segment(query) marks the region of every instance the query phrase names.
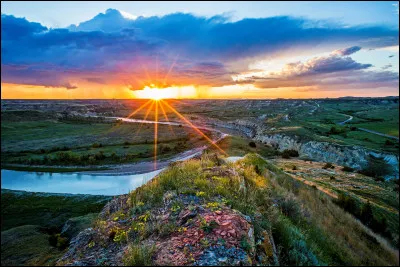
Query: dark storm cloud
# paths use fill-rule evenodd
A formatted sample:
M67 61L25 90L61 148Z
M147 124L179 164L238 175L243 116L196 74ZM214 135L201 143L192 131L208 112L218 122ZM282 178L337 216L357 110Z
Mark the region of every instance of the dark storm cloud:
M233 23L223 16L215 16L211 18L198 17L190 14L177 13L159 17L140 17L135 20L124 19L117 10L110 9L104 14L100 14L94 18L77 26L71 26L66 29L49 29L39 24L9 15L1 15L2 42L1 53L3 66L14 66L1 72L2 82L42 84L52 86L62 85L67 88L74 87L69 81L77 77L92 82L97 82L86 77L98 77L99 73L104 81L121 73L131 74L141 78L145 76L144 71L154 74L156 68L163 66L164 75L173 63L175 56L179 53L179 60L168 78L190 83L191 78L198 84L219 85L228 81L233 72L228 69L230 62L260 55L270 55L295 49L311 49L317 45L331 47L359 44L366 48L371 48L398 45L398 30L382 26L346 27L286 16L255 19L244 19ZM297 65L292 67L301 71L320 73L336 72L340 70L358 70L368 68L370 64L360 64L348 58L330 58L316 62L312 67ZM341 50L341 56L349 55L359 50L360 46L354 46ZM17 68L16 66L29 66L29 70Z

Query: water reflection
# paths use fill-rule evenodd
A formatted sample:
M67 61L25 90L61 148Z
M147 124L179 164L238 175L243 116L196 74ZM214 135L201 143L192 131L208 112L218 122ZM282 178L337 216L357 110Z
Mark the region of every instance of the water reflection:
M91 175L76 173L56 173L32 172L5 170L1 170L1 188L5 189L20 190L35 192L64 193L103 195L115 195L124 194L137 188L150 180L163 170L158 170L142 174L114 176Z

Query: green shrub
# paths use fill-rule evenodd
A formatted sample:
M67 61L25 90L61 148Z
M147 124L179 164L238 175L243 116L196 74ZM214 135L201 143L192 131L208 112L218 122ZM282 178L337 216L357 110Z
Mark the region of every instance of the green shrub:
M333 164L328 162L329 163L327 163L321 168L326 169L334 169L335 168Z
M344 128L333 126L327 134L334 134L332 135L344 134L346 132L346 128Z
M256 147L256 143L254 141L250 141L252 142L249 142L249 146L255 148Z
M162 152L162 154L171 152L172 150L171 146L165 144L160 144L158 147L161 154Z
M363 169L358 172L361 173L361 174L375 178L381 178L392 173L392 167L383 159L377 158L371 155L370 155L368 159L368 161L367 165Z
M298 157L299 155L298 151L297 151L293 149L285 149L281 154L282 158L284 158L288 159L292 157Z
M68 238L64 237L61 237L60 234L53 234L51 235L50 235L48 240L50 245L54 247L56 247L60 249L61 250L62 250L69 246L69 242Z
M125 253L123 260L125 266L151 266L152 264L152 257L155 251L155 246L145 246L134 244L135 245L130 245Z
M94 148L98 148L102 147L102 144L100 143L93 143L92 146Z
M355 170L352 168L347 166L343 166L343 168L341 170L345 172L352 172Z

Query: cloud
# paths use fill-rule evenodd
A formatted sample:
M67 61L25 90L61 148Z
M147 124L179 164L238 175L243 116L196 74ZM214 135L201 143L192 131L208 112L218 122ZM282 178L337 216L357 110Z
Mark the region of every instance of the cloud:
M90 20L64 29L51 29L25 19L2 14L1 19L2 40L1 53L1 63L6 69L1 71L2 80L12 83L35 84L72 88L81 81L102 84L119 81L129 85L133 88L142 88L150 82L156 81L162 87L165 83L186 85L193 84L219 86L232 82L231 76L240 71L245 71L246 64L238 64L239 68L234 71L230 68L234 62L240 62L254 57L271 56L284 52L319 48L329 51L335 48L349 46L349 48L336 51L335 57L316 59L305 64L293 64L286 67L286 75L306 75L367 69L371 64L360 64L345 56L355 53L361 46L367 49L394 46L398 46L398 30L383 26L354 26L346 27L336 24L286 16L252 19L248 19L232 22L226 16L216 16L209 18L180 13L171 14L161 17L140 17L129 19L123 16L118 10L109 9ZM20 66L27 66L26 70Z
M84 79L87 81L93 83L101 84L105 84L107 83L105 79L97 77L88 77Z
M388 64L386 65L385 65L381 68L384 70L394 67L393 66L392 64Z
M13 83L31 85L41 85L47 87L59 87L67 89L75 89L79 87L70 81L69 81L67 77L60 75L57 71L50 68L49 69L35 70L35 68L31 66L25 65L9 65L1 64L1 79L2 83Z
M347 56L352 54L362 49L360 48L362 47L357 46L354 46L347 48L333 51L332 54L337 55L343 56Z
M298 62L286 64L279 72L259 72L252 75L247 73L243 78L239 75L235 78L242 83L251 83L260 88L270 88L291 87L310 88L324 90L365 89L369 89L385 87L390 88L398 88L399 81L399 77L398 73L387 71L381 71L367 70L373 65L369 64L362 64L355 61L352 58L339 56L335 54L330 54L329 56L323 57L315 57L304 62Z
M303 63L302 62L290 63L285 65L281 72L275 73L271 73L271 77L282 77L305 76L319 74L340 72L345 71L357 70L366 69L372 66L371 64L362 64L355 61L349 57L340 57L335 55L331 55L326 57L316 57L309 60Z
M222 16L215 16L211 18L198 17L190 14L177 13L159 17L139 17L135 20L127 20L116 10L107 10L106 14L100 14L91 20L82 23L74 29L76 30L109 32L111 26L113 31L129 28L137 30L147 37L161 39L169 43L171 47L196 58L212 57L216 59L232 60L242 57L247 57L265 53L272 54L284 49L295 48L312 48L317 44L328 46L335 46L341 43L361 43L368 48L392 45L398 44L398 30L380 26L370 26L364 27L360 26L344 27L340 25L322 21L316 21L286 16L252 19L245 19L235 22L229 22L229 18ZM353 46L354 50L359 46Z

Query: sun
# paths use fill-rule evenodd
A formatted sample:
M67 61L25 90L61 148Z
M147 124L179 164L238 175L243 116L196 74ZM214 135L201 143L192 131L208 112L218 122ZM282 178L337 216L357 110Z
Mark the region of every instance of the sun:
M149 99L155 100L153 101L158 101L164 99L162 95L154 95Z
M157 101L163 99L168 99L189 98L196 98L197 94L195 87L191 85L189 86L174 86L163 88L158 88L153 85L149 85L151 86L146 86L142 89L133 91L132 92L134 98L149 99L155 100Z

